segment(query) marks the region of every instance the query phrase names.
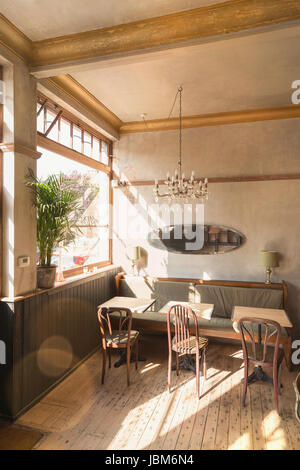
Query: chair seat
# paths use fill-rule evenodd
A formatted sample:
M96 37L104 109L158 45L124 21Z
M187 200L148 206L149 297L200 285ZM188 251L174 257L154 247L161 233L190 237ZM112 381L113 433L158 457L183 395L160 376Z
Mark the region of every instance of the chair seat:
M249 344L247 344L248 354L249 360L254 361L262 361L263 357L263 351L264 345L262 344L255 343L256 359L255 359L253 355L252 346ZM267 362L272 363L273 361L274 353L275 349L273 345L268 345L266 349L266 356L264 362ZM280 346L278 354L278 363L279 365L282 361L284 356L283 351L283 350Z
M111 338L108 334L106 337L106 341L108 346L117 345L122 345L126 346L128 340L128 336L127 331L123 333L122 333L119 338L119 333L117 330L113 330L112 333ZM130 333L130 343L134 342L139 335L139 332L135 330L131 330Z
M175 336L172 340L172 350L180 353L181 352L186 351L187 354L195 354L197 349L196 346L196 336L190 336L189 340L187 339L182 341L176 342L176 338ZM208 343L208 339L203 337L199 337L199 350L200 350L204 349L207 345Z

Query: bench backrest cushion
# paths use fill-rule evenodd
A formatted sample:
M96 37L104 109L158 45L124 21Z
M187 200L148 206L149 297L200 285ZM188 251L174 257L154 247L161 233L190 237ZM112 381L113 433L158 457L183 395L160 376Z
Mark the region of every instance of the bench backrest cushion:
M270 308L279 309L283 308L283 292L280 290L258 288L238 287L221 286L201 285L195 285L195 302L210 303L214 303L214 308L213 317L231 318L232 312L234 306L242 306L264 308Z
M154 292L153 281L151 278L143 279L145 278L129 277L129 276L124 279L119 280L119 291L118 296L131 297L151 299L154 298Z
M214 309L212 317L231 318L232 312L234 306L242 306L279 309L283 308L283 291L279 290L259 288L241 287L202 285L186 282L159 281L154 278L141 278L128 276L124 279L121 279L119 285L119 296L156 299L155 303L151 308L152 311L158 311L169 301L184 301L208 303L214 304Z
M169 301L187 301L194 302L194 287L193 283L179 282L158 281L150 278L133 278L128 277L128 278L120 280L119 287L119 296L135 297L156 299L155 303L150 310L154 311L158 311Z
M186 282L177 282L159 281L155 282L154 290L156 301L154 307L156 311L159 311L167 302L171 301L175 301L194 302L194 284Z

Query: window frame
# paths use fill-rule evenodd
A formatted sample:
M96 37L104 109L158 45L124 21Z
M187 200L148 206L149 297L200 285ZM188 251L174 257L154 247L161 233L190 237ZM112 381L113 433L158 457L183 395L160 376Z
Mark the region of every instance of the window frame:
M56 117L46 129L44 125L44 133L37 131L37 146L45 149L64 157L107 174L109 178L109 192L108 196L109 212L108 232L109 234L109 259L104 261L84 265L68 269L63 271L64 277L70 277L82 274L84 268L88 267L91 274L94 267L100 268L108 266L112 264L112 225L113 221L112 206L112 162L113 142L99 132L88 125L71 113L55 103L43 94L38 93L37 105L39 102L41 105L37 112L37 116L44 112L44 123L46 118L47 109L56 113ZM60 138L60 127L61 119L70 122L70 147L59 142ZM73 149L73 125L78 126L81 130L81 153ZM83 141L85 132L91 135L91 157L84 154L83 151L84 142ZM101 158L102 140L108 145L108 164L101 163ZM99 161L93 158L93 138L99 139ZM57 121L58 125L58 141L48 136Z

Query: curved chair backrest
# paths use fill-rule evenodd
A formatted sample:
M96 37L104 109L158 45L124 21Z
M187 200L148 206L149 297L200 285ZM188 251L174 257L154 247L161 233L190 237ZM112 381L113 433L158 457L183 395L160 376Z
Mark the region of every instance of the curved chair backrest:
M238 328L240 332L242 341L243 351L247 358L249 357L249 353L247 345L250 341L252 351L251 358L260 363L270 363L267 359L268 346L275 343L273 359L273 366L277 362L280 343L281 332L281 328L279 323L275 321L262 319L260 318L244 317L239 320L238 324ZM261 327L261 347L259 348L256 346L258 342L258 331Z
M128 334L128 342L130 339L130 335L132 323L132 313L130 309L126 308L109 308L103 307L98 310L98 318L100 325L100 329L102 341L106 341L108 337L113 343L113 332L118 332L118 338L120 342L121 335ZM111 315L117 324L117 328L113 329L111 321L112 320Z
M177 304L170 307L167 316L168 340L169 344L169 348L171 348L171 318L174 325L175 333L175 338L178 352L184 354L188 354L190 346L190 320L192 320L194 324L196 340L196 348L200 349L199 348L199 341L198 328L197 317L193 310L189 307L181 304Z

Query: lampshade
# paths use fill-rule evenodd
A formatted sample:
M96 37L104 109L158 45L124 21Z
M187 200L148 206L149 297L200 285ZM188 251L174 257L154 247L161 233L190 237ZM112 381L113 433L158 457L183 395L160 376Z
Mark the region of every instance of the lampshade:
M131 246L133 247L129 247L127 253L129 258L133 260L138 260L140 257L140 247L138 246Z
M279 266L278 257L278 252L274 251L261 251L259 257L259 263L261 266L268 267L277 267Z

